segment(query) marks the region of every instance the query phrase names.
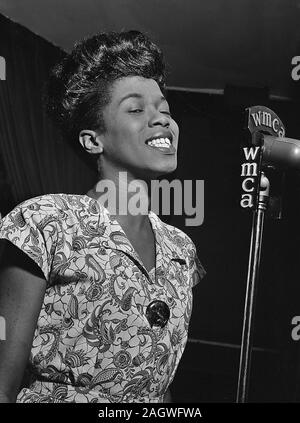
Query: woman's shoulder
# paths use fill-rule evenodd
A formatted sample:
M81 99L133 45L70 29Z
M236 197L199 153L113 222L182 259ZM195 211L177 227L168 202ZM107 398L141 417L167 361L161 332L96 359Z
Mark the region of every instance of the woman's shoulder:
M20 203L4 217L0 221L0 239L3 246L5 241L9 241L33 259L42 270L48 282L49 276L56 249L72 245L73 240L80 232L89 235L92 231L93 227L98 227L99 215L97 212L97 202L93 201L89 201L89 197L82 195L60 194L47 194L28 199Z
M79 208L89 204L90 198L85 195L76 194L58 193L51 193L33 197L25 200L19 203L16 207L21 208L25 208L34 209L34 205L39 206L42 208L55 208L59 209L70 208L75 208L75 207Z
M48 215L56 216L57 218L62 217L67 213L69 215L78 215L78 213L85 211L90 214L98 214L100 210L99 204L86 195L58 193L54 194L46 194L27 199L15 206L4 218L14 216L21 214L28 217L37 219L42 218Z

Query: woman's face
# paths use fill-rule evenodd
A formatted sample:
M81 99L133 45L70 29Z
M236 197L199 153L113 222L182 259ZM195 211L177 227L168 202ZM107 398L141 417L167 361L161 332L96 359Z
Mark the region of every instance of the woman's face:
M115 81L112 86L110 103L103 109L103 117L106 131L100 135L103 146L101 167L103 171L129 171L134 178L148 179L172 172L177 168L178 127L175 121L171 118L169 106L155 80L134 76L130 76Z

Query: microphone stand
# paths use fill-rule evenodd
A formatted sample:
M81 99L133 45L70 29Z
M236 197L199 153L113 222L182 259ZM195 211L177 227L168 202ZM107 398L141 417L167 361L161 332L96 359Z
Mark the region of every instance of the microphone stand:
M249 384L252 349L252 343L254 320L255 301L260 262L262 239L264 220L268 203L270 183L268 179L263 172L261 172L259 188L258 189L258 200L257 205L253 212L252 228L247 279L247 286L244 313L242 338L241 345L240 362L237 394L236 403L245 403L247 400Z
M252 226L247 278L247 282L240 356L240 361L236 402L243 403L247 401L250 377L252 348L252 341L254 329L254 319L256 295L259 273L261 251L264 220L266 216L275 219L281 219L281 208L282 186L284 174L280 174L280 187L278 192L278 181L274 180L271 169L277 169L273 165L274 161L280 166L284 164L290 166L291 162L299 164L294 156L299 156L300 144L294 140L283 143L282 139L285 135L285 128L281 120L274 111L264 106L257 105L246 108L246 114L245 129L249 130L250 138L243 150L246 163L242 163L242 174L243 179L242 186L243 192L240 204L242 208L252 210ZM268 179L262 170L264 165L268 167ZM270 190L269 177L272 177L272 194ZM276 141L281 137L281 142Z

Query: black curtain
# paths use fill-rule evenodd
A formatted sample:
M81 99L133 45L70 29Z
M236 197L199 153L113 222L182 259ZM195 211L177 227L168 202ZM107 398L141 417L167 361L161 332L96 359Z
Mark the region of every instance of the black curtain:
M44 85L47 80L50 68L64 55L63 51L28 30L0 15L0 55L6 60L6 80L0 82L0 154L3 168L1 174L0 211L3 215L14 205L25 199L42 194L62 192L75 193L85 193L95 181L96 172L82 156L63 142L62 138L44 112L43 99Z

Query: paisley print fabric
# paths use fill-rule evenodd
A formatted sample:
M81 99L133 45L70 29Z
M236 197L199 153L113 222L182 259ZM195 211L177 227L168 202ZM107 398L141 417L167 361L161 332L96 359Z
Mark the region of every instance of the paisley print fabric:
M118 222L110 217L109 211L95 200L85 195L50 194L28 200L20 204L0 222L0 237L9 240L35 261L41 269L47 282L46 292L34 336L29 363L32 379L30 386L22 389L17 398L17 402L162 402L165 393L173 378L186 344L188 327L192 308L192 287L201 280L205 272L198 259L194 244L188 236L178 229L164 223L150 210L149 217L156 239L156 268L147 271ZM164 301L170 307L170 319L164 328L150 326L146 317L146 308L155 298Z

